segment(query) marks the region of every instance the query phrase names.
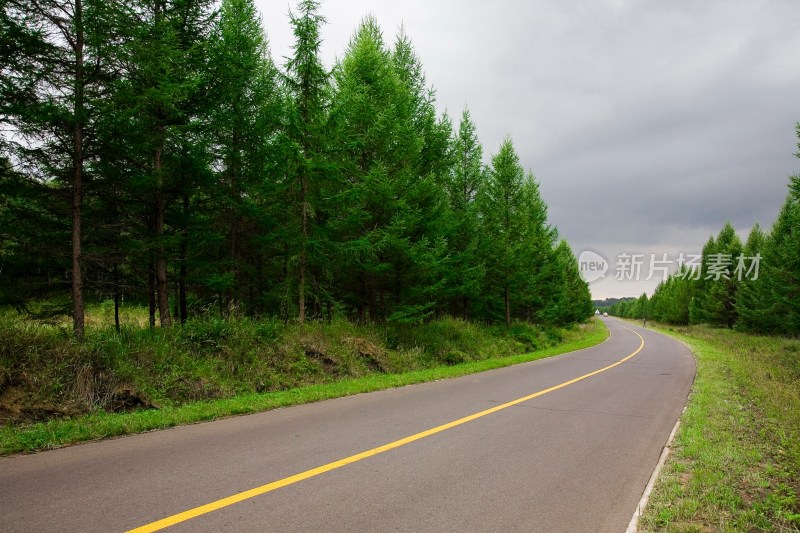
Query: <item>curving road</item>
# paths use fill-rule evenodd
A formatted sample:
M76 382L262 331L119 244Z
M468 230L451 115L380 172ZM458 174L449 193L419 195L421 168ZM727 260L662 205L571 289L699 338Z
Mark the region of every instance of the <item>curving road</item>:
M0 532L157 530L166 525L166 531L336 531L359 532L392 531L573 531L624 532L689 392L696 367L687 347L665 336L612 319L605 319L612 335L599 346L548 359L461 378L418 385L72 447L32 455L0 459Z

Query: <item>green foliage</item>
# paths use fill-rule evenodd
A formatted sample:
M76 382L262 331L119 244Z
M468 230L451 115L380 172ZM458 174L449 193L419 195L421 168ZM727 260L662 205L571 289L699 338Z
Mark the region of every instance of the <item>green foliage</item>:
M789 184L789 193L777 219L770 232L765 238L757 234L748 239L748 244L763 256L758 279L748 282L745 287L742 300L738 303L737 308L742 317L738 327L744 330L772 333L796 335L800 334L800 258L797 253L800 248L800 176L791 176Z
M645 319L664 320L664 304L666 288L667 284L677 283L680 278L676 275L668 279L666 283L661 283L656 289L652 298L648 298L645 292L638 298L625 298L608 307L606 311L611 315L625 318L642 320Z
M452 169L448 174L445 186L449 203L446 221L450 253L443 273L445 277L445 291L450 300L448 310L456 316L460 315L466 319L471 315L471 309L479 298L485 281L486 271L485 265L479 252L481 223L476 199L487 178L487 171L482 162L482 148L477 137L476 128L466 108L462 114L458 130L451 141Z
M800 525L797 473L800 468L800 362L797 356L800 346L797 340L749 335L738 332L701 326L666 331L690 345L697 361L697 376L670 455L652 493L639 526L641 531L690 531L707 529L711 523L716 531L795 531Z
M448 115L437 113L435 96L411 41L402 28L389 45L374 17L365 18L332 71L321 62L321 29L325 21L317 1L301 0L289 16L296 43L285 65L275 66L253 0L160 0L123 4L93 0L8 0L2 4L0 120L21 135L0 140L0 259L5 276L0 281L0 303L26 310L35 299L64 303L71 283L74 315L84 320L78 293L86 292L86 301L111 300L118 332L127 324L122 302L149 304L148 323L168 326L176 315L184 325L214 307L224 316L275 317L287 321L353 319L362 323L421 324L445 315L510 324L515 320L562 325L587 319L588 295L567 244L560 243L533 175L524 170L509 138L486 169L476 127L465 109L456 132Z
M0 315L0 334L4 340L0 349L0 422L22 425L44 419L75 416L82 413L108 411L120 412L140 408L170 409L192 402L283 390L377 374L394 374L471 361L489 360L553 348L567 342L585 339L598 331L599 326L562 329L517 323L510 329L447 318L416 324L391 323L381 326L359 326L344 320L287 325L275 319L226 318L214 313L187 322L183 327L153 330L131 325L116 333L104 305L91 306L85 339L81 343L71 339L67 322L53 324L21 317L10 310ZM146 309L128 309L129 317L146 315Z
M528 195L532 190L515 150L511 141L508 137L502 144L497 154L493 155L490 174L479 200L483 226L482 233L486 240L480 247L486 259L490 279L499 295L508 299L525 264L524 253L528 228L525 212L531 199Z
M340 178L337 196L337 215L331 218L331 228L337 237L335 264L343 266L332 273L337 281L339 299L353 311L360 322L380 321L389 316L399 320L407 316L421 316L419 312L435 305L440 289L440 274L448 244L442 231L443 191L436 174L431 168L420 168L428 140L419 114L431 111L420 104L413 76L413 59L406 43L394 54L385 46L380 29L374 19L366 17L354 36L342 61L334 70L334 91L332 100L331 127L340 141L335 156Z
M483 185L477 192L478 234L477 255L485 269L482 310L486 317L496 320L503 318L508 326L515 317L543 323L563 324L587 319L593 311L588 287L579 275L577 262L566 242L558 241L557 231L547 224L547 207L540 195L539 186L533 175L524 171L510 139L506 139L492 159L492 165Z
M608 331L600 322L593 322L564 331L564 343L552 348L530 354L488 359L468 363L416 370L399 374L370 373L361 377L340 379L330 383L304 386L283 391L248 394L217 400L198 401L179 406L120 413L96 412L74 418L52 419L23 427L15 426L0 426L0 455L49 449L67 444L101 438L105 438L239 414L250 413L276 408L428 381L451 378L521 363L589 347L600 343L607 337ZM420 361L417 349L404 352L389 351L389 355L398 354L391 363L400 368L411 368L414 362Z
M742 245L734 229L730 223L726 223L704 257L704 279L709 282L703 286L705 291L702 295L703 315L705 322L722 325L732 328L737 318L735 307L735 302L739 284L734 270L742 253ZM715 269L715 263L719 265L726 265L726 272L718 275Z
M692 301L694 290L694 285L691 277L694 273L684 266L676 273L669 277L656 288L650 301L650 307L651 319L671 324L688 325L690 318L690 305Z
M210 116L212 127L208 130L209 150L219 171L218 179L208 182L209 198L193 196L194 202L209 202L211 223L205 230L214 232L214 247L207 240L203 247L206 261L194 261L193 267L200 279L208 277L228 283L205 283L215 296L234 306L243 301L259 282L255 268L261 248L258 237L273 234L277 213L272 211L273 196L280 192L275 184L277 175L284 170L274 159L274 154L279 151L281 141L276 138L280 128L280 117L284 112L284 96L277 69L272 61L256 8L251 0L227 0L222 3L219 17L214 28L209 55L209 67L215 80ZM184 227L183 236L185 253L197 242L198 221L189 212L180 222Z
M656 288L650 301L650 317L657 321L680 325L703 323L754 332L789 335L800 335L800 263L797 259L797 251L800 247L800 197L797 177L791 177L789 194L778 218L770 232L765 234L756 223L743 246L730 223L724 226L718 236L710 238L703 250L701 271L684 268L669 277ZM609 313L629 318L638 318L639 310L636 304L622 302L609 307ZM724 272L718 268L725 265Z
M657 287L650 301L651 318L671 324L707 324L753 332L796 336L800 334L800 199L800 176L790 176L789 191L778 218L769 232L764 232L758 224L754 225L744 246L730 223L726 223L717 236L712 236L703 248L701 270L693 270L684 266ZM609 307L610 314L631 318L637 313L632 304L622 302ZM800 123L796 130L800 138Z
M544 318L545 322L556 324L568 324L584 321L595 312L588 286L580 276L577 261L568 244L565 240L561 240L553 252L551 263L545 266L545 271L550 277L541 276L535 286L537 291L531 291L531 297L541 293L550 299L540 301L540 310L537 316Z
M68 242L69 237L62 217L63 209L54 187L42 183L12 169L7 159L0 158L0 272L0 303L22 309L30 308L33 300L53 294L55 288L64 282L63 273L68 267L67 250L53 250L52 241L56 239ZM51 297L54 303L62 304L67 294L62 294L60 298Z

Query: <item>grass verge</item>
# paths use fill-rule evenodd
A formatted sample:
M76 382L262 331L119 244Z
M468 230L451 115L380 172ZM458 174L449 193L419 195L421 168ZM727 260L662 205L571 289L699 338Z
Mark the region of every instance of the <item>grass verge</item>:
M639 525L639 531L695 532L718 531L800 531L800 341L791 339L757 336L702 326L676 328L658 327L654 328L688 344L697 359L697 376L670 455L656 484Z
M194 401L180 405L168 405L158 409L141 410L123 413L112 413L101 411L65 418L52 419L23 426L7 425L0 427L0 455L34 452L86 441L113 437L244 414L418 383L461 376L536 360L593 346L607 339L608 330L600 320L592 320L589 324L569 330L558 345L525 354L502 356L399 373L373 373L359 377L344 378L328 383L321 383L272 392L241 394L221 399ZM452 354L443 354L445 364L452 360Z

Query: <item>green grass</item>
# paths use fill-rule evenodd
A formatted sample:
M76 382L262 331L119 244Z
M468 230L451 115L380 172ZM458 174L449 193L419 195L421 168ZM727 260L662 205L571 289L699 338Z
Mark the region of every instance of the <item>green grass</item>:
M346 322L287 327L272 321L210 319L167 330L150 331L139 327L126 328L121 335L91 329L84 344L73 343L65 326L0 320L0 333L9 340L0 350L0 393L6 381L33 390L34 401L57 398L92 408L88 412L71 414L38 422L0 426L0 455L50 449L74 443L135 433L434 380L446 379L543 358L599 344L609 333L600 320L566 329L542 328L519 323L510 329L483 326L447 318L423 326L394 328L362 327ZM149 399L160 408L108 413L100 403L122 385Z
M697 359L697 376L671 454L657 482L640 523L640 531L696 532L715 531L800 531L800 350L800 340L748 335L732 331L695 326L688 328L655 328L688 344Z

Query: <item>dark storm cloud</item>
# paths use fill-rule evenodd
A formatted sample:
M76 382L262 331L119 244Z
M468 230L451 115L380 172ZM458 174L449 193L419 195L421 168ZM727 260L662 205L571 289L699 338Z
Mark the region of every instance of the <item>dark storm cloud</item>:
M413 41L431 84L437 89L437 104L457 121L465 104L469 106L488 159L506 135L511 135L524 165L533 171L550 206L550 219L577 250L590 246L611 255L636 249L645 252L696 250L729 219L743 233L755 222L770 226L786 194L787 176L800 170L793 124L800 119L800 46L800 2L793 0L714 1L513 1L325 0L321 7L329 23L323 33L323 55L330 64L342 54L360 19L367 13L375 14L390 44L401 23ZM286 19L288 4L263 1L259 3L277 62L290 53L291 34ZM624 286L607 281L592 286L594 295L637 294L654 287L656 282Z
M756 87L743 83L735 85L725 80L688 101L645 102L622 110L613 118L571 137L569 146L561 146L538 160L536 168L554 220L570 239L589 242L593 239L611 240L614 235L622 242L661 242L665 228L673 225L716 232L728 219L737 227L748 227L756 222L769 226L785 196L787 176L800 167L793 153L796 141L793 117L786 112L793 109L800 118L800 107L792 100L799 87L790 84L768 87ZM584 224L587 219L603 220L603 225Z

